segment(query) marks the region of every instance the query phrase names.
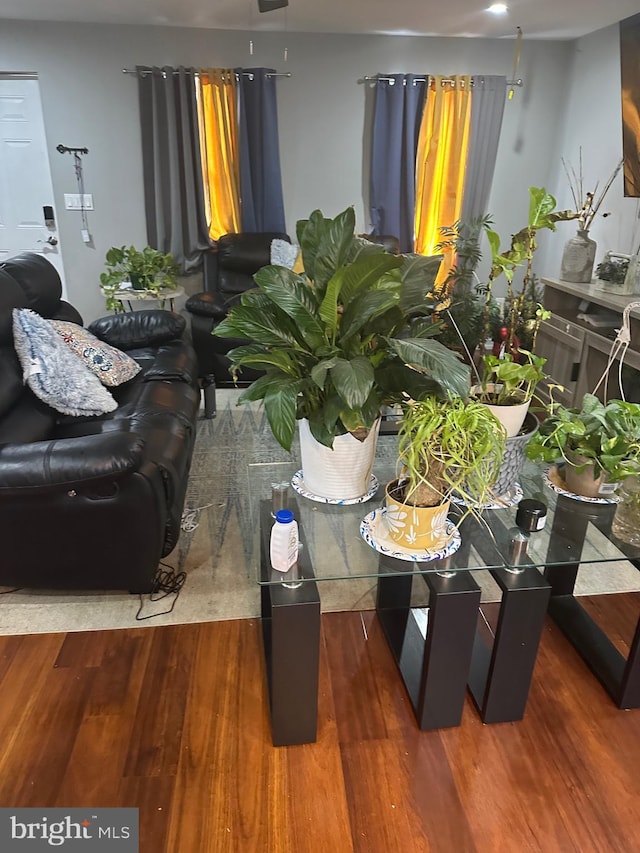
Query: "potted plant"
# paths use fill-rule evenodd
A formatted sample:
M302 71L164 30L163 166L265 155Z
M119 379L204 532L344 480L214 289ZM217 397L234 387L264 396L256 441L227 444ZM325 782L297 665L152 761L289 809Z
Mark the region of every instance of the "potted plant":
M439 398L428 396L419 400L405 402L399 428L398 454L401 468L400 477L388 484L385 515L391 538L403 547L415 550L429 550L441 547L446 541L446 520L452 494L458 495L468 507L486 502L492 494L491 484L495 482L500 470L506 439L504 431L488 408L472 400Z
M493 353L498 354L506 349L510 337L512 341L512 350L521 347L526 350L534 351L536 338L542 320L548 318L550 312L544 312L544 316L540 313L543 300L543 288L533 271L528 279L525 273L521 290L517 294L513 293L511 298L505 298L501 308L490 317L490 329L493 342Z
M246 293L215 331L219 337L247 338L253 342L229 351L233 373L246 366L265 371L240 397L240 402L262 399L273 435L287 451L291 448L297 420L301 425L303 479L307 490L322 497L323 484L318 484L305 459L308 438L315 454L318 444L335 451L324 455L318 478L330 468L345 469L341 447L347 446L348 469L353 468L352 453L373 432L368 452L373 460L375 430L382 406L400 403L403 391L415 397L434 391L466 395L470 373L458 356L435 339L440 327L430 319L434 303L428 298L440 264L440 257L388 254L381 246L356 237L354 208L348 208L333 219L325 218L319 210L297 223L297 238L301 249L304 273L298 274L281 266L266 266L255 274L256 289ZM368 479L366 462L364 464L365 487ZM362 479L358 487L363 495Z
M122 303L114 298L114 294L122 289L123 283L129 282L134 290L144 291L156 297L162 290L173 290L177 288L179 268L172 255L146 246L141 251L132 246L112 247L106 253L106 271L100 274L101 288L106 297L107 308L116 312L122 310Z
M629 255L611 252L607 252L603 260L596 268L596 274L597 284L603 289L607 290L620 294L625 294L631 292L627 286L631 284L631 280L627 281L627 275L631 256Z
M543 370L546 359L525 350L519 349L512 353L503 353L500 357L489 353L482 357L481 379L480 384L471 388L472 397L490 410L505 429L507 439L501 469L493 488L496 496L506 499L514 496L524 463L526 446L538 427L538 418L530 409L537 385L546 375Z
M543 369L546 359L535 355L530 351L519 349L516 352L519 362L513 353L505 353L501 356L487 354L482 357L481 382L472 388L472 396L489 407L506 429L508 437L514 437L520 432L538 383L547 376Z
M526 226L512 235L510 246L502 252L500 236L490 227L490 220L482 219L469 224L457 223L452 230L455 248L458 242L455 233L462 236L462 271L470 263L474 269L480 259L472 248L466 245L465 234L477 242L482 233L486 233L491 252L491 265L487 282L474 286L484 303L481 311L480 334L476 331L468 341L464 336L465 320L464 314L449 318L459 336L477 380L471 393L489 405L500 404L494 411L507 427L508 437L502 469L493 489L502 497L514 490L525 458L524 453L527 442L537 427L537 418L528 411L537 382L544 378L543 361L533 354L540 324L551 315L540 303L533 267L538 232L543 229L555 230L556 223L574 217L572 211L556 211L556 199L543 188L530 187L528 221ZM507 292L501 317L492 293L494 284L502 274L507 280ZM465 303L477 327L478 299L475 295ZM514 276L520 267L524 268L521 287L517 291L513 285ZM494 340L493 353L489 356L485 351L485 342L493 335ZM457 282L453 282L452 307ZM522 347L523 340L528 344L526 349Z
M640 404L615 399L603 404L594 394L585 394L580 407L567 408L552 401L547 408L548 414L527 446L526 455L533 461L565 463L562 473L568 490L574 494L595 497L612 494L620 481L640 472Z
M493 224L490 215L465 221L460 219L452 225L439 228L443 238L436 247L436 251L453 252L454 259L442 288L445 301L439 308L439 316L444 324L440 338L441 342L455 350L463 353L467 361L471 362L472 354L478 350L483 330L483 321L486 285L482 283L476 271L482 257L480 242L482 234L490 230ZM498 304L491 298L490 305L490 315L492 326L498 315Z
M543 188L529 187L528 224L512 235L510 246L502 251L500 235L492 228L492 219L487 216L467 221L459 221L441 230L444 238L438 247L444 251L454 251L455 259L441 292L438 316L442 314L446 330L443 339L448 345L464 347L469 363L478 362L484 353L485 342L494 334L494 355L500 352L513 353L523 344L530 351L534 350L536 334L545 313L541 305L535 276L533 272L533 261L537 246L537 233L543 229L555 230L557 222L574 218L578 215L570 210L556 211L556 199ZM475 271L482 258L479 243L483 233L486 234L491 253L491 266L486 282L481 282ZM502 317L493 294L493 286L502 274L506 278L507 288ZM513 286L514 275L520 267L524 268L521 287L517 293Z
M505 325L507 333L503 342L504 352L512 352L518 324L522 321L525 303L532 301L531 294L535 292L535 281L533 273L533 260L537 246L537 233L544 228L555 231L557 222L573 219L577 214L570 210L556 211L556 199L544 188L530 187L529 192L530 199L527 225L511 236L510 247L503 252L500 247L500 236L490 228L486 233L491 248L492 262L486 287L483 341L489 336L491 324L491 301L493 284L501 275L505 276L507 283L507 294L505 303L508 308L508 314ZM516 269L524 265L524 272L522 285L518 293L514 292L513 281ZM535 333L530 347L534 349Z

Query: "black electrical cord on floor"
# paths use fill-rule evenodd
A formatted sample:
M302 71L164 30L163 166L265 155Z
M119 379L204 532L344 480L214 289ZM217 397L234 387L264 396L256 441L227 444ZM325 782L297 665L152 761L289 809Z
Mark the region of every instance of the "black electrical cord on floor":
M139 595L140 605L135 617L137 621L141 621L159 616L168 614L172 612L178 599L181 590L186 580L186 574L184 571L176 573L174 569L166 564L160 563L165 569L158 568L149 597L149 602L157 602L162 600L173 594L174 598L169 609L158 613L154 613L147 616L141 616L144 603L142 594Z
M25 588L15 588L6 590L0 592L0 595L6 595L18 592L23 590Z

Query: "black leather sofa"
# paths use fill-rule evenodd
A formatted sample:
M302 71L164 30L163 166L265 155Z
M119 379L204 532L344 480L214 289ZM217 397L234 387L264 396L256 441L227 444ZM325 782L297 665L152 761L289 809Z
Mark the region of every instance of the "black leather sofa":
M277 232L260 232L256 233L232 233L223 235L218 239L215 247L204 254L204 292L193 295L187 301L185 307L191 315L191 336L198 360L200 380L204 391L205 417L214 417L216 408L215 387L229 387L234 384L229 371L230 362L226 355L233 348L249 343L246 339L219 338L215 334L215 328L226 316L231 306L237 304L245 291L256 287L252 276L261 268L269 264L271 244L275 238L290 242L288 234ZM261 374L245 368L238 385L248 384Z
M177 542L195 434L199 400L196 354L185 336L185 319L164 310L139 311L102 318L88 327L100 339L127 352L143 367L136 377L111 390L118 403L117 410L104 415L78 418L62 415L40 401L23 382L22 370L13 345L12 308L29 308L45 317L82 322L79 312L61 299L61 283L55 268L41 255L25 253L0 265L0 585L52 589L119 589L137 593L152 591L159 560L170 552Z

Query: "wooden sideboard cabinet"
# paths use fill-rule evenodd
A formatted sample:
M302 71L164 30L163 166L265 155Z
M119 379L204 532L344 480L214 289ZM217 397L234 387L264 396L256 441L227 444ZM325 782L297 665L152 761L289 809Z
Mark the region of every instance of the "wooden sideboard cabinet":
M541 278L544 288L543 305L551 314L551 318L541 324L536 345L536 353L547 359L546 370L550 378L539 386L538 392L543 399L548 399L550 383L563 386L565 391L553 390L554 399L566 405L579 405L584 393L593 392L606 367L610 351L618 330L622 325L622 312L632 302L640 302L640 295L622 296L585 284L577 284L549 278ZM622 379L626 400L640 403L640 308L633 308L630 315L630 345L623 362ZM600 398L620 398L618 379L619 361L610 368L606 389L603 383L597 393Z

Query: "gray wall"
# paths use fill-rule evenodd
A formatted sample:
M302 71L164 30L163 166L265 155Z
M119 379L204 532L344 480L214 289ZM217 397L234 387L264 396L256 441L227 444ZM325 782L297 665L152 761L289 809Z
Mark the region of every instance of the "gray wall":
M366 145L365 129L370 93L360 78L380 72L511 74L514 40L454 39L294 34L254 34L255 54L249 55L249 33L189 29L52 24L3 21L0 36L2 71L35 71L39 74L62 249L69 297L88 321L105 312L98 286L106 250L112 245L146 243L136 79L120 72L137 64L215 66L271 66L294 76L279 81L280 135L287 227L294 234L295 221L317 208L332 216L351 203L356 207L359 228L367 229L366 188L363 176ZM575 43L524 40L519 73L526 83L507 104L490 207L498 231L506 237L526 223L529 185L548 186L554 179L567 102ZM88 213L95 249L81 242L79 213L64 211L63 193L76 191L71 156L55 153L57 143L90 148L85 161L85 191L94 194L95 211ZM282 59L285 43L288 48L288 63Z
M570 44L570 68L561 129L551 182L561 207L573 207L568 181L561 164L562 157L577 169L581 147L585 190L591 190L598 184L603 187L622 156L622 137L619 28L615 25L586 36ZM596 266L608 250L631 253L637 249L640 241L639 203L637 199L624 198L621 172L609 190L600 210L611 214L605 218L598 215L591 230L591 236L597 243ZM558 278L564 242L575 233L575 223L560 223L557 234L548 239L537 263L539 271Z

